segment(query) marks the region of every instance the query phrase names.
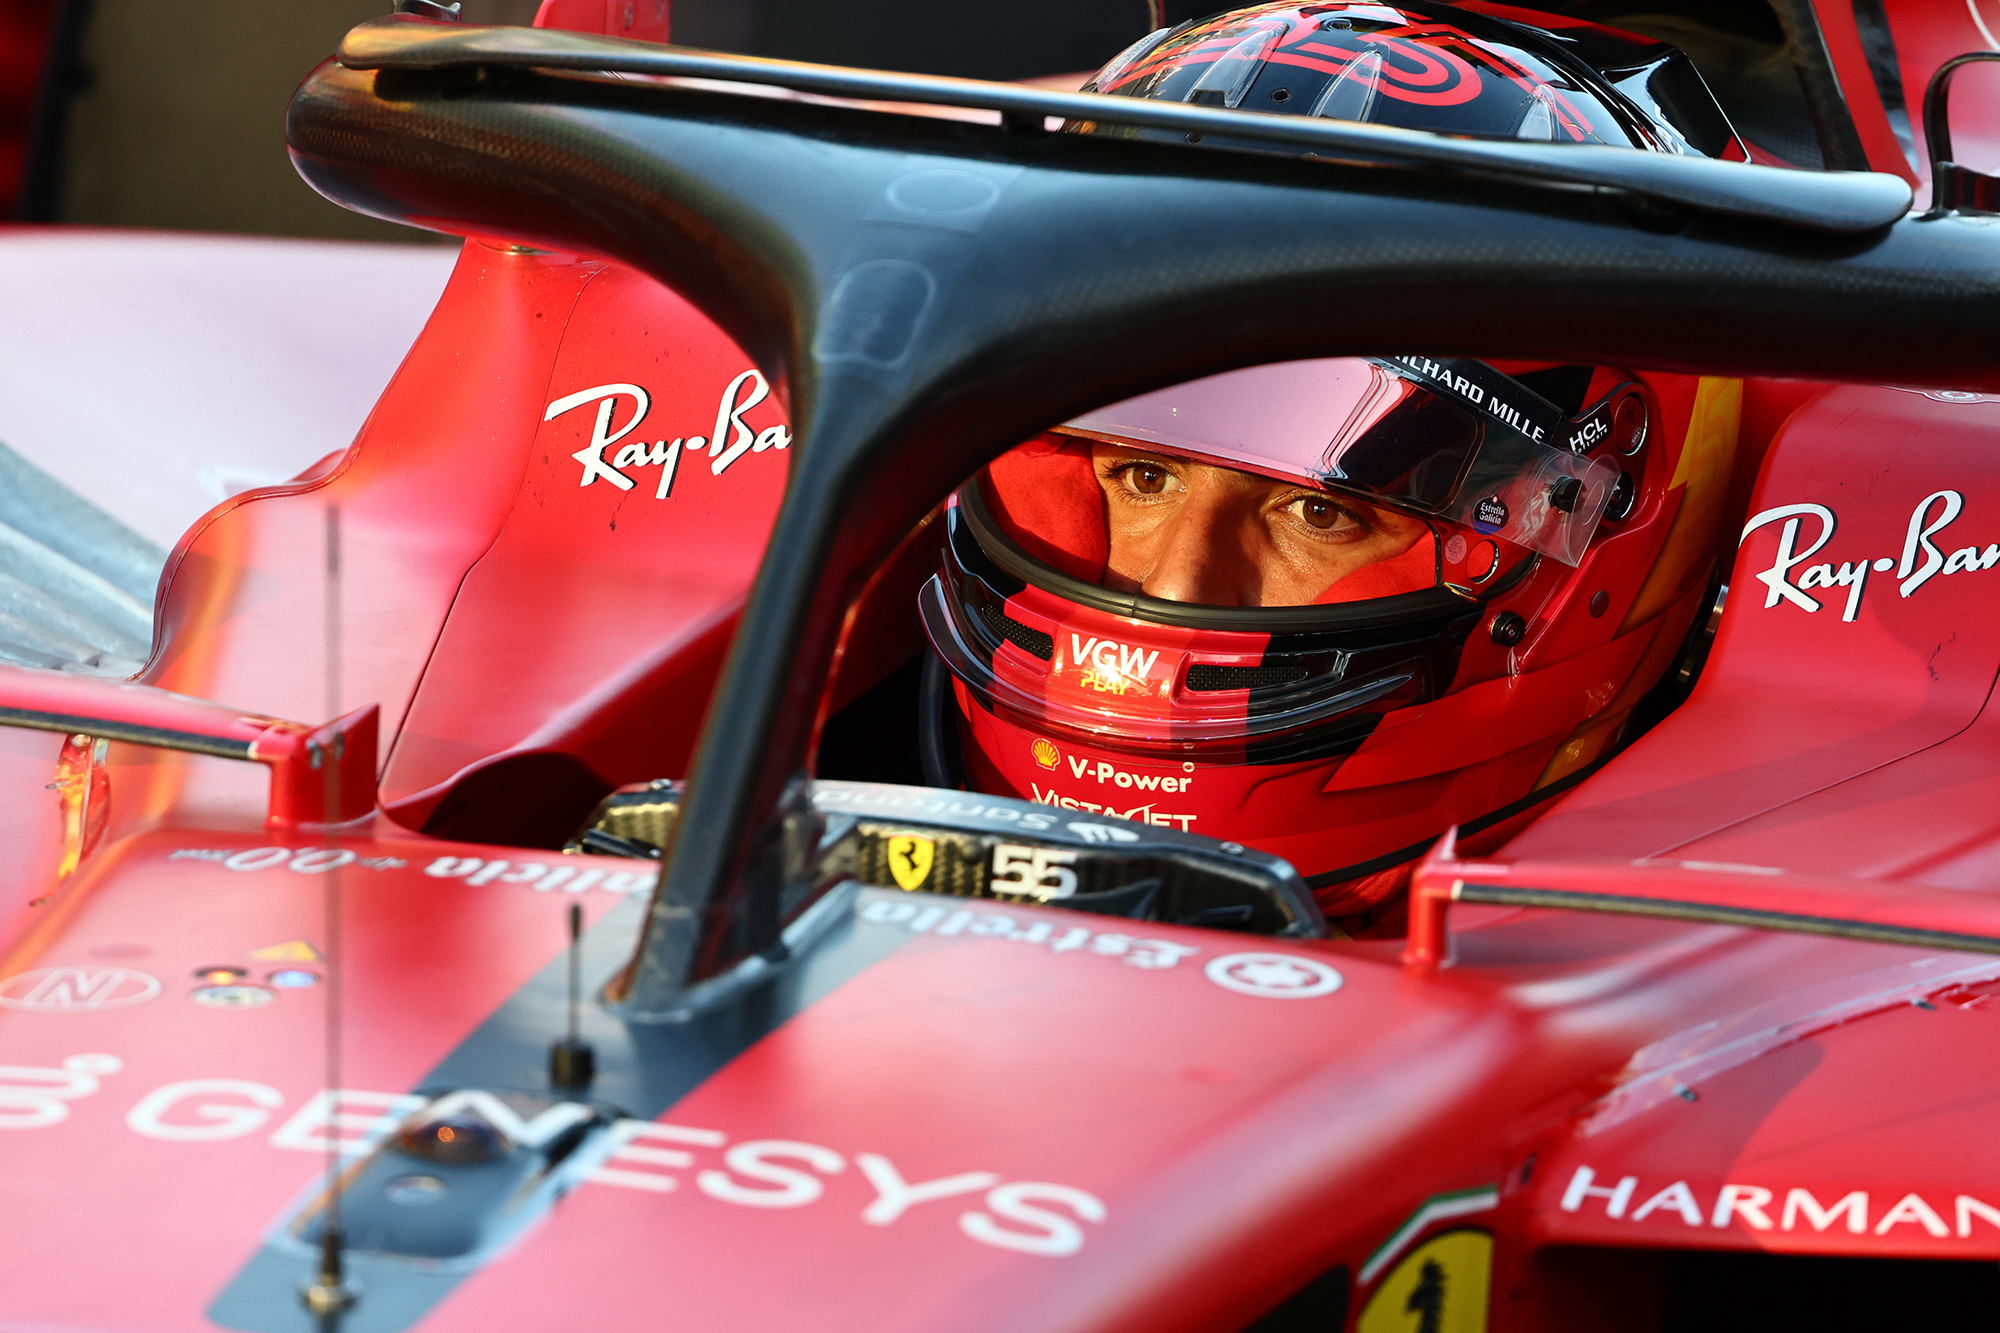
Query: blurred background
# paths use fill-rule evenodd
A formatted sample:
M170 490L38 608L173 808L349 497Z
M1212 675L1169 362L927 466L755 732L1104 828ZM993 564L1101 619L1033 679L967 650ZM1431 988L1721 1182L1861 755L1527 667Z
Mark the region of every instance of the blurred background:
M435 305L457 256L458 241L364 217L321 200L292 171L282 133L292 90L354 24L391 11L393 0L0 0L0 527L41 524L53 543L72 527L67 500L6 509L7 496L68 494L122 526L156 570L182 533L218 503L249 489L281 482L351 441ZM1141 0L1017 0L979 6L962 0L672 0L671 35L678 43L752 54L1003 80L1091 71L1163 18L1175 23L1198 12L1194 0L1167 0L1159 17ZM102 647L104 669L121 674L138 648L122 641L77 647L52 628L66 612L18 584L33 573L0 551L0 641L37 641L44 657L86 670ZM528 24L539 0L462 0L466 22ZM551 0L586 21L600 0Z
M310 237L444 243L438 239L352 214L323 202L298 180L285 157L281 122L292 89L353 24L389 11L391 0L0 0L0 208L18 220ZM962 0L673 0L672 37L679 44L795 59L995 79L1013 79L1093 69L1153 26L1147 0L1009 0L1003 4L972 4ZM533 19L538 0L463 0L466 22L525 24ZM1165 18L1171 23L1207 10L1191 0L1167 0Z

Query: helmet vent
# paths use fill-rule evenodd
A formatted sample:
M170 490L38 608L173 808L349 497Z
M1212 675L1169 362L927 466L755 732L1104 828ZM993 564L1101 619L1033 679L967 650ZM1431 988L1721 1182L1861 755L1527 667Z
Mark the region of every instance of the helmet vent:
M1369 50L1355 57L1344 71L1330 83L1310 113L1318 117L1359 122L1368 121L1374 108L1381 75L1382 57L1379 51Z
M1259 25L1227 52L1214 60L1186 95L1186 102L1196 105L1235 108L1240 105L1270 54L1287 32L1285 25Z
M997 605L980 598L977 603L977 611L981 618L994 633L1043 661L1052 660L1054 644L1053 636L1033 629L1009 617Z
M1309 670L1300 663L1244 667L1199 663L1188 668L1187 687L1195 691L1212 691L1267 688L1295 683L1306 678Z

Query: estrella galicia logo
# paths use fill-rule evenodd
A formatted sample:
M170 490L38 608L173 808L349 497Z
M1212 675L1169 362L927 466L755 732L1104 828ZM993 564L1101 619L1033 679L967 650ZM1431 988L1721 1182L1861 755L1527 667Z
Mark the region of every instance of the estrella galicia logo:
M1495 495L1477 501L1473 513L1474 525L1484 532L1494 532L1505 526L1509 517L1509 510L1504 501Z

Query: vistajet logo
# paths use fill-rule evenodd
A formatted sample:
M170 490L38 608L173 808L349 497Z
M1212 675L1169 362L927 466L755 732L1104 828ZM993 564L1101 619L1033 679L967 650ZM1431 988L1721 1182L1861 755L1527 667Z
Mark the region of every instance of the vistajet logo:
M1145 824L1166 827L1175 827L1191 832L1199 815L1158 812L1151 803L1120 810L1112 804L1095 802L1064 796L1052 788L1045 790L1031 782L1030 787L1033 800L1039 803L1079 811L1085 811Z

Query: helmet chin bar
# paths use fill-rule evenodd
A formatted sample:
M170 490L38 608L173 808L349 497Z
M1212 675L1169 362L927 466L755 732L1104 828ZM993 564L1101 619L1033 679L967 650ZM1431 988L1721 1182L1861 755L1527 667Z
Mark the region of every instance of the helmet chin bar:
M676 1012L689 987L779 943L786 837L844 611L865 576L949 490L1005 448L1095 405L1247 364L1380 350L1597 362L1707 373L1853 378L1958 388L1995 388L2000 316L2000 235L1965 219L1901 220L1908 187L1867 176L1836 178L1655 154L1536 144L1478 145L1479 171L1315 160L969 125L697 89L539 73L536 64L611 65L634 54L633 44L566 36L561 60L479 46L498 30L390 19L395 57L321 66L293 98L287 136L298 169L320 193L356 210L437 230L610 257L673 285L733 336L785 397L796 429L792 479L696 755L687 807L636 959L613 989L634 1017ZM1788 200L1773 219L1814 197L1869 224L1842 234L1755 220L1721 205L1753 194ZM892 187L916 170L950 172L987 202L946 218L911 211ZM759 63L706 56L699 73L770 82ZM1549 189L1586 162L1604 190ZM1275 292L1295 311L1340 312L1340 319L1269 317ZM1620 179L1676 205L1638 211ZM1184 117L1230 115L1204 107L1159 107ZM1534 319L1519 319L1522 292L1538 294ZM434 44L452 69L422 69ZM816 167L798 170L803 139Z

